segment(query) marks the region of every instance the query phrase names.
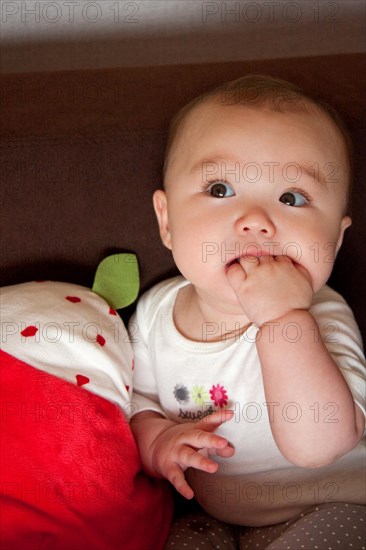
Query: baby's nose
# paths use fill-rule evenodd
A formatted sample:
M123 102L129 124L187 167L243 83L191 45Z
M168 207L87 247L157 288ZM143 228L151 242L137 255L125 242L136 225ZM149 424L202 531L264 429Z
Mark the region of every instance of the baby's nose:
M236 220L235 225L236 231L240 234L256 234L268 237L272 237L275 232L275 227L273 223L267 213L261 209L251 209L251 210L242 215Z

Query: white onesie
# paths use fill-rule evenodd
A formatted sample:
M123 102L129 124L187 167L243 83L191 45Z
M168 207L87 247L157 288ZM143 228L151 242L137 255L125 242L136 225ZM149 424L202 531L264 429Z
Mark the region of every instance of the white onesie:
M282 456L276 445L271 432L270 421L273 415L282 414L287 421L296 423L302 415L301 407L295 402L282 406L266 403L259 360L255 341L258 328L251 326L241 337L213 342L198 342L189 340L179 333L173 322L173 308L179 289L189 283L181 277L175 277L157 285L142 296L129 326L134 353L134 383L133 404L136 412L153 410L177 422L198 420L221 408L234 409L235 417L216 431L235 446L235 454L231 459L216 457L219 467L217 474L209 474L189 468L186 475L198 501L208 513L220 520L240 525L265 525L285 521L308 507L317 503L333 501L340 502L365 503L365 439L350 452L331 465L315 469L307 469L294 466ZM317 321L327 348L336 361L350 388L356 402L365 413L365 367L360 334L350 308L339 294L325 285L314 297L310 311ZM337 403L315 404L311 407L315 423L319 415L328 422L337 421ZM285 337L297 339L296 327L292 326ZM211 325L203 329L212 332L216 328Z

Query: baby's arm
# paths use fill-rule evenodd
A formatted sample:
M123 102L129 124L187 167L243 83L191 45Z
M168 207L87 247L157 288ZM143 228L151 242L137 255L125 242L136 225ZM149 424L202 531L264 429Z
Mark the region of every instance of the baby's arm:
M305 467L318 467L332 462L352 449L358 442L364 430L364 415L354 401L348 386L336 363L330 355L321 337L316 321L307 310L295 310L275 320L276 325L265 324L262 328L262 333L257 345L258 353L260 358L266 398L269 403L279 403L278 407L272 404L273 419L271 426L274 438L279 448L286 458L297 465ZM296 344L283 336L290 325L295 326L300 336Z
M213 433L222 423L232 418L233 411L220 411L207 416L198 422L178 423L167 418L160 404L159 390L151 357L153 355L150 339L155 345L160 336L160 330L154 330L153 320L155 319L156 305L161 303L167 287L166 283L162 283L149 291L139 300L135 314L131 318L129 327L134 353L134 385L133 402L136 413L129 422L140 453L143 469L152 476L167 478L181 494L187 498L193 498L193 492L185 480L184 472L189 466L209 472L216 472L218 464L207 458L207 454L230 457L234 454L234 450L227 440ZM201 448L205 453L198 453Z
M328 464L349 451L357 444L362 435L365 423L363 414L354 401L348 386L336 363L325 346L316 322L309 310L313 295L309 274L301 267L294 264L288 257L262 257L257 263L241 261L241 265L235 264L227 275L247 316L262 327L257 337L257 348L261 364L264 387L272 432L278 448L288 460L302 467L317 467Z
M224 457L229 457L234 454L234 450L226 439L212 432L224 422L231 419L233 415L233 411L222 411L211 414L199 422L178 424L152 411L144 411L135 415L132 419L130 425L139 449L144 470L150 475L157 477L163 477L169 480L179 493L188 499L192 498L194 494L185 479L184 472L189 466L210 473L215 473L218 467L217 463L211 460L199 452L200 449L207 449L210 454L214 454Z

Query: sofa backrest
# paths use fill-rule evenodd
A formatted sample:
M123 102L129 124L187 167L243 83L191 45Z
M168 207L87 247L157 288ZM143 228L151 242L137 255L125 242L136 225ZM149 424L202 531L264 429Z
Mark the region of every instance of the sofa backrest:
M361 53L351 55L225 63L46 73L8 74L1 77L2 103L2 152L3 172L1 286L36 279L52 279L91 286L96 266L106 255L122 251L136 252L139 260L141 275L141 291L167 276L177 273L169 252L160 242L151 200L152 192L161 185L161 173L167 128L172 115L190 99L224 81L250 73L270 74L295 82L310 93L331 103L344 118L351 132L355 147L355 190L353 200L353 225L347 234L330 281L331 285L348 299L362 330L366 330L365 297L363 293L365 266L365 164L363 155L365 148L365 57Z

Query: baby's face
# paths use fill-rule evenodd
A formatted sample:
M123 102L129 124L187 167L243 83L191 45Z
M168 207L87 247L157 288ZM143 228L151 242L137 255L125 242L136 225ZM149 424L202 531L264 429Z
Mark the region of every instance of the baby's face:
M179 132L172 149L166 176L166 193L160 191L153 197L164 244L172 250L175 261L182 274L200 290L222 298L223 302L235 304L236 298L226 279L227 267L236 257L250 255L286 255L306 269L310 274L314 293L325 284L331 272L337 251L341 244L344 231L351 223L350 218L344 216L348 177L348 165L342 140L327 117L321 113L290 112L282 113L239 105L225 106L213 102L200 106L190 113Z

